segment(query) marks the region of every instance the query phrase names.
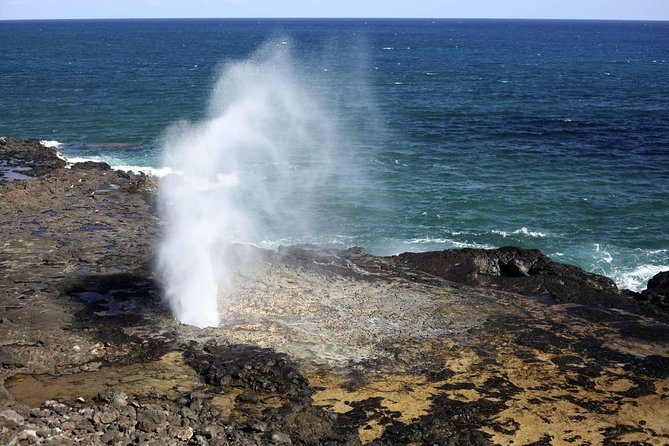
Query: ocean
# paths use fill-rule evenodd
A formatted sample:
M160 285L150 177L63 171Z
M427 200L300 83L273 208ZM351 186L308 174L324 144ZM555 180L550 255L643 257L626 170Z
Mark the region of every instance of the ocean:
M268 248L297 243L312 243L335 248L361 246L376 255L467 247L519 246L537 248L553 258L614 279L619 287L641 291L651 276L669 267L669 22L346 19L0 21L0 134L46 140L73 161L96 159L124 169L142 169L159 174L180 170L164 153L179 132L182 149L185 131L196 145L205 123L221 123L200 149L217 166L237 166L234 173L209 172L222 182L241 184L253 177L235 200L254 210L249 215L266 222L247 241ZM215 140L237 134L240 115L259 141L282 150L256 152L247 140L240 149L219 154ZM274 69L267 52L281 54L281 69ZM260 90L270 92L264 103L250 101ZM254 113L274 119L254 127ZM295 116L291 104L310 104ZM268 219L268 207L282 209ZM283 102L272 102L277 93Z

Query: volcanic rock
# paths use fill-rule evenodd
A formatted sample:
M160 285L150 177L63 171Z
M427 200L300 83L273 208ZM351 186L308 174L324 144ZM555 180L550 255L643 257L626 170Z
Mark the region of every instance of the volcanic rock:
M161 301L160 278L152 276L153 259L163 224L156 214L155 178L117 171L94 162L66 167L55 151L32 141L0 138L0 431L0 444L176 444L223 445L292 444L296 445L503 444L665 444L669 438L669 323L650 303L635 301L608 280L552 261L538 251L507 248L491 251L471 250L378 257L357 248L341 251L306 245L281 248L276 252L234 246L228 249L241 259L232 281L220 294L222 326L200 330L174 320ZM664 288L662 276L648 287L651 293Z
M503 247L496 249L476 249L470 248L432 252L399 254L398 260L408 267L454 282L468 285L489 287L530 296L546 296L559 303L573 303L585 305L595 305L610 308L618 308L641 314L652 312L648 307L641 305L633 298L635 294L625 290L619 290L613 281L606 277L586 272L575 266L555 262L538 250L513 247Z
M641 293L643 299L648 301L655 305L662 308L669 313L669 271L665 271L657 274L650 279L647 286L647 289Z
M63 158L58 156L56 148L46 147L37 140L26 139L26 140L11 139L6 137L0 136L0 182L5 176L5 180L12 178L8 175L2 175L13 171L29 177L37 178L42 177L65 167L66 162Z

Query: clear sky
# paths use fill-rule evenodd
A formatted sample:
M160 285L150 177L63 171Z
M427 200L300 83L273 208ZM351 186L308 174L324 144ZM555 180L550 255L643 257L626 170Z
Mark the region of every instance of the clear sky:
M215 17L226 18L249 17L424 17L435 18L545 18L580 19L669 20L669 0L0 0L0 19L112 18L166 18Z

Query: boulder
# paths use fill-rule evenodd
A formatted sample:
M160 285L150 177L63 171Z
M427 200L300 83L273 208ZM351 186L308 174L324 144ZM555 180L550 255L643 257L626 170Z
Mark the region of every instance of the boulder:
M652 277L649 281L646 290L642 291L641 295L643 299L669 312L669 271L663 271Z

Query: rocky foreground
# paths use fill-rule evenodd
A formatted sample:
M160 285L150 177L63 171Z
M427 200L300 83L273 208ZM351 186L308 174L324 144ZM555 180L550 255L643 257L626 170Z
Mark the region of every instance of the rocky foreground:
M0 405L0 444L154 444L159 445L356 444L523 445L669 444L669 360L668 273L660 273L642 295L618 290L610 280L552 261L537 251L514 248L445 251L380 258L358 248L335 252L310 246L288 247L275 252L254 251L254 262L240 269L234 286L222 294L223 325L202 330L175 322L161 302L159 286L152 274L152 257L162 228L155 209L155 179L116 171L103 164L86 163L70 166L38 142L0 138Z

